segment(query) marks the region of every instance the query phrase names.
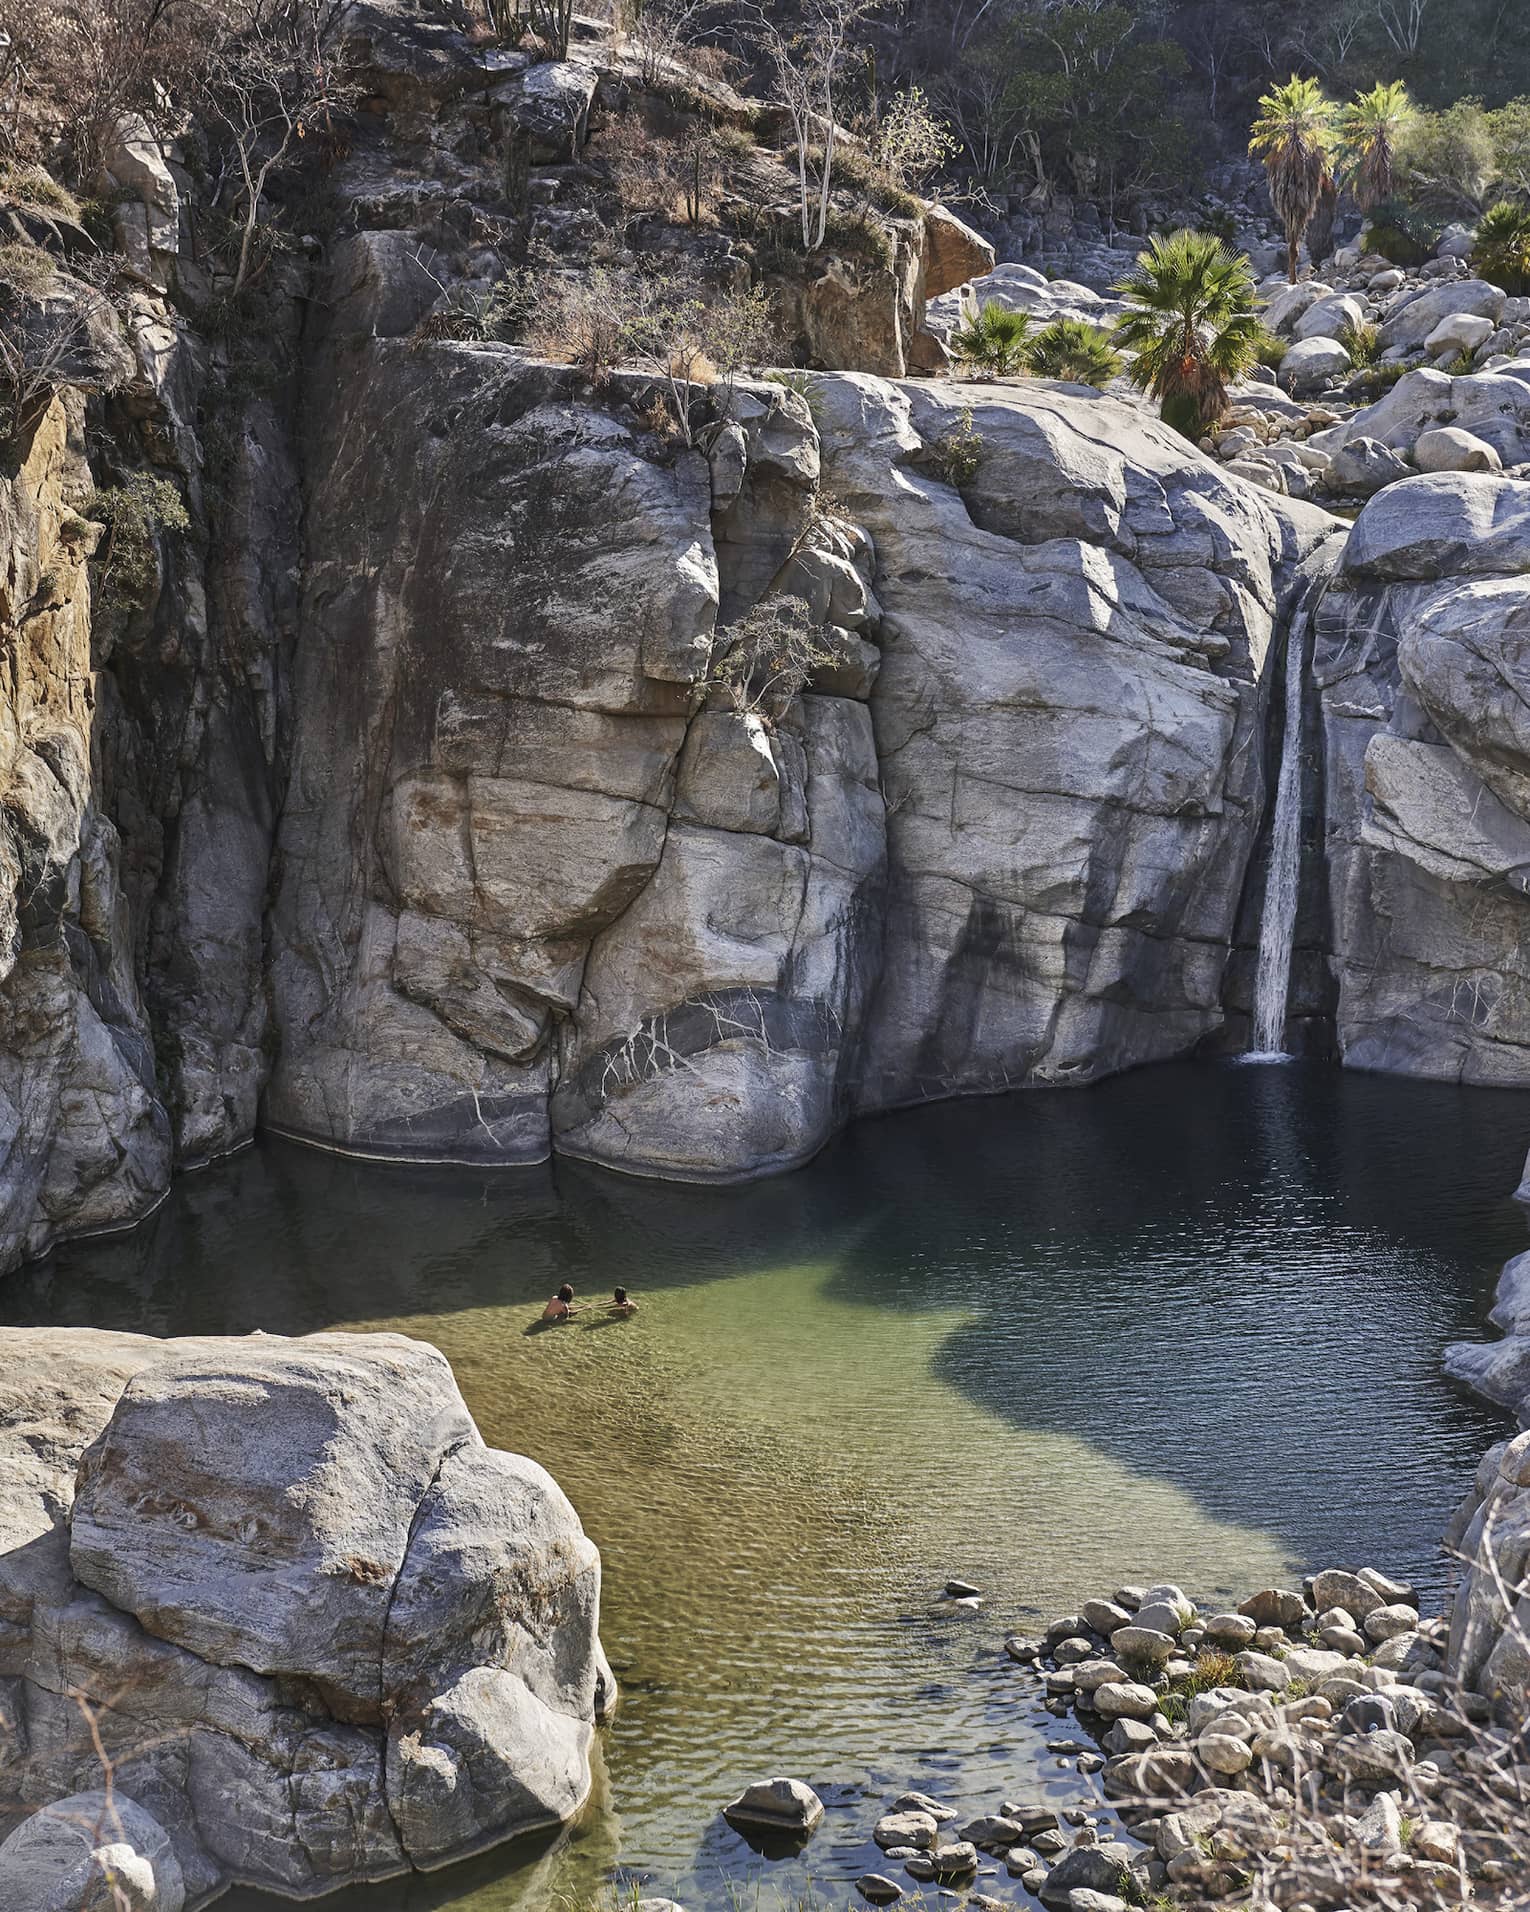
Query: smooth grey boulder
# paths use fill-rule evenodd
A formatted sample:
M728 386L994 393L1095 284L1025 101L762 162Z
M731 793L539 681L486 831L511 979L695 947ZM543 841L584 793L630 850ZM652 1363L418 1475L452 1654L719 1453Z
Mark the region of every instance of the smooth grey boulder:
M1351 367L1350 353L1339 340L1325 333L1306 335L1286 350L1278 369L1279 382L1292 393L1304 393L1319 389L1329 381L1346 373Z
M1410 468L1400 454L1378 439L1362 436L1352 437L1330 449L1325 478L1330 490L1367 498L1410 475Z
M516 1833L570 1818L590 1792L593 1727L616 1697L598 1639L599 1559L567 1501L540 1466L484 1446L442 1357L426 1345L390 1335L257 1336L167 1343L82 1330L3 1330L0 1340L0 1709L13 1698L27 1733L6 1780L31 1801L88 1789L100 1760L76 1694L98 1702L117 1787L165 1828L191 1903L234 1881L299 1898L446 1862Z
M811 1832L822 1819L824 1808L817 1794L805 1782L789 1777L779 1776L768 1780L752 1783L724 1808L725 1815L732 1823L768 1830L784 1830L803 1834Z
M1496 371L1457 375L1426 367L1405 374L1381 397L1340 424L1313 435L1311 444L1334 455L1364 439L1374 440L1401 456L1414 455L1419 438L1440 428L1460 429L1490 445L1506 465L1518 464L1530 456L1530 388L1525 367L1511 364Z
M1413 457L1420 470L1426 473L1460 471L1500 471L1503 462L1499 452L1476 434L1453 426L1440 427L1421 433L1413 446Z
M1383 351L1409 351L1423 347L1431 334L1441 322L1457 315L1475 315L1496 322L1504 307L1506 295L1501 289L1479 279L1466 279L1424 291L1390 314L1380 329L1379 342Z
M54 1801L25 1819L0 1845L0 1904L10 1912L181 1912L187 1901L184 1878L168 1834L152 1815L128 1796L96 1790Z

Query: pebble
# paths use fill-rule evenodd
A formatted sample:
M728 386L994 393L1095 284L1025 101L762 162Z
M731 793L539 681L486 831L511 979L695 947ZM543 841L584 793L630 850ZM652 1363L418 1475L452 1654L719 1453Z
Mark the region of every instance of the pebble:
M1052 1856L1066 1851L1068 1846L1067 1836L1057 1829L1043 1829L1030 1836L1030 1843L1038 1853L1044 1856Z
M979 1598L981 1594L981 1588L959 1579L950 1579L945 1583L944 1592L946 1597L957 1600Z
M1251 1645L1257 1629L1253 1620L1241 1614L1221 1613L1212 1616L1204 1622L1204 1633L1207 1641L1226 1650L1236 1651Z
M1004 1644L1005 1650L1013 1660L1022 1663L1032 1663L1041 1657L1044 1650L1042 1641L1028 1636L1011 1635L1006 1638Z
M1016 1820L1006 1817L989 1815L970 1821L962 1830L961 1839L977 1847L998 1852L1010 1849L1019 1842L1023 1834L1023 1828Z
M1062 1667L1084 1661L1094 1656L1095 1650L1087 1638L1075 1635L1062 1639L1052 1647L1052 1656Z

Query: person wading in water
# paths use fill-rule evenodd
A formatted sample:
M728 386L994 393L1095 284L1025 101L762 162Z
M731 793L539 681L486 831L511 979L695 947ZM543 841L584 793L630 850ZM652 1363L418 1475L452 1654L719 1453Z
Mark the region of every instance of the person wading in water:
M570 1284L563 1284L545 1306L541 1319L545 1322L559 1322L565 1320L581 1310L574 1306L574 1291Z

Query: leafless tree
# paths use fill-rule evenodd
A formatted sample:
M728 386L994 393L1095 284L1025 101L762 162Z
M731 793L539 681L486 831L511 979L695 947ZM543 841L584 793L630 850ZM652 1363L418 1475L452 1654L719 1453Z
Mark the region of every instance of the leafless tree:
M202 95L226 142L226 183L231 185L232 216L238 240L232 290L236 297L253 275L264 194L271 176L291 160L301 142L330 127L344 110L349 94L344 75L341 28L351 0L244 0L232 15L232 30L207 66Z
M815 251L823 244L828 222L834 154L840 129L836 116L838 98L853 52L854 29L879 9L883 0L803 0L800 26L784 28L764 0L757 0L750 10L750 35L769 67L774 95L790 121L796 160L801 237L804 251ZM815 139L818 159L816 186L812 177Z

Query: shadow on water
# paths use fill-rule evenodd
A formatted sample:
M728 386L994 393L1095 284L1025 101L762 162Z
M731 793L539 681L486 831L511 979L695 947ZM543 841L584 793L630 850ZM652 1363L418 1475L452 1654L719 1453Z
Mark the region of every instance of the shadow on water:
M605 1745L610 1783L579 1827L540 1851L494 1855L445 1876L343 1895L356 1912L515 1912L590 1893L620 1857L702 1912L763 1863L715 1815L736 1786L770 1771L798 1771L824 1791L830 1817L804 1856L775 1869L783 1891L853 1879L868 1864L866 1802L915 1784L988 1809L1010 1782L1032 1785L1050 1722L1030 1714L996 1648L1005 1626L1130 1578L1165 1573L1208 1595L1362 1554L1437 1586L1442 1520L1503 1418L1453 1390L1438 1371L1444 1342L1481 1331L1499 1264L1524 1246L1524 1219L1512 1200L1530 1122L1523 1096L1349 1075L1327 1069L1171 1065L1074 1092L1032 1093L906 1112L857 1125L798 1174L738 1188L688 1188L641 1182L566 1162L504 1173L389 1168L269 1142L189 1178L134 1236L73 1247L0 1286L0 1318L181 1333L395 1326L441 1344L487 1437L547 1461L572 1496L607 1563L603 1632L628 1694ZM565 1280L585 1304L627 1285L642 1307L620 1336L599 1313L542 1333L541 1304ZM973 1624L935 1611L931 1598L950 1572L984 1585L990 1602Z

